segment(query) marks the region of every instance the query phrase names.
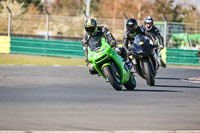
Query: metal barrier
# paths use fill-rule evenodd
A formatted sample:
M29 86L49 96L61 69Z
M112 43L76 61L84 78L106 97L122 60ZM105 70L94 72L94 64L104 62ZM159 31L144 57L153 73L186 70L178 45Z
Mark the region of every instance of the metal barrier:
M21 38L11 37L11 42L10 53L15 54L22 54L35 55L50 56L69 57L83 57L84 55L81 42L75 41L67 41L49 40L35 39Z
M198 54L200 52L197 50L187 50L172 48L167 48L167 64L171 64L184 65L200 65L200 58Z
M6 36L0 36L0 53L22 54L33 55L49 56L66 57L71 57L71 58L75 57L82 58L84 57L84 53L82 47L82 45L80 41L76 41L48 40L40 39L20 38L12 37L10 38ZM199 52L198 50L186 50L174 48L165 48L165 49L161 51L163 60L167 60L166 61L167 64L188 65L200 65L200 61Z

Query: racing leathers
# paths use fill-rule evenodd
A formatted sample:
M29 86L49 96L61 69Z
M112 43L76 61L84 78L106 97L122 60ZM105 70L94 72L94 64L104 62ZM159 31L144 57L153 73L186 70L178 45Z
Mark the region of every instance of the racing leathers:
M141 26L144 28L145 32L145 34L151 34L153 37L153 41L155 41L155 37L157 37L159 41L160 47L161 49L164 48L164 40L159 31L158 28L153 25L151 29L147 29L145 25Z
M86 33L83 38L82 42L82 46L85 54L85 61L87 62L87 66L89 64L88 57L88 46L89 40L93 37L98 36L102 36L102 34L113 48L116 47L117 44L115 39L109 30L104 26L97 26L97 31L92 35L90 35ZM92 64L91 63L89 70L90 74L98 74L96 70L94 68Z
M96 33L92 36L87 34L87 33L85 34L82 41L82 45L85 55L85 60L88 64L88 51L87 46L88 48L88 43L91 37L102 35L108 40L110 45L113 47L117 46L115 45L117 44L115 39L109 30L104 26L98 26L97 29Z
M131 31L126 30L123 37L123 47L126 51L128 56L130 54L129 43L131 46L133 42L135 38L135 37L137 34L141 34L146 36L153 40L153 38L152 34L151 34L147 32L144 31L146 30L142 27L138 26L136 30L133 32L129 32Z

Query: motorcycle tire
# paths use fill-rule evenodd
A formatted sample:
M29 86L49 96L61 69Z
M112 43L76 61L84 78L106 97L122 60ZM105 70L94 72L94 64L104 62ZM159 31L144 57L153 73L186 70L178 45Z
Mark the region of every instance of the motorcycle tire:
M122 90L122 86L120 82L118 80L120 79L117 79L117 78L112 71L111 67L109 66L105 66L105 68L104 66L102 70L104 74L104 75L108 80L112 86L116 91L121 91Z
M139 63L135 65L135 68L137 73L141 78L146 79L145 76L144 76Z
M162 67L165 68L166 68L166 65L162 59L160 61Z
M131 90L130 91L135 89L136 85L136 81L133 75L131 75L130 73L128 82L124 84L124 86L127 90Z
M149 62L145 62L143 63L144 67L144 72L146 76L147 84L151 86L154 86L155 85L155 81L152 71L151 67Z

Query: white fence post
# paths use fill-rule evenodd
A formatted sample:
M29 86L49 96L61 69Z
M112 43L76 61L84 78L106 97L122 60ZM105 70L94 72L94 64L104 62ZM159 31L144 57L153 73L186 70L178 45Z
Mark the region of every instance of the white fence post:
M11 30L11 26L12 16L12 12L8 6L6 6L9 13L8 18L8 35L10 38Z
M46 32L45 39L48 40L49 38L49 17L50 15L48 11L46 10L48 9L44 9L46 16Z
M86 5L86 19L88 19L90 15L90 0L87 0Z
M167 23L167 19L165 15L163 15L164 23L164 45L167 46L167 31L168 33L167 29L168 25Z

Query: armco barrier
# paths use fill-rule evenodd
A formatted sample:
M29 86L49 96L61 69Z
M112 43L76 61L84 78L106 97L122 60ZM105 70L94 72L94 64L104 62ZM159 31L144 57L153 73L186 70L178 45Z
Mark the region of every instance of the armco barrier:
M172 48L167 48L167 64L171 64L184 65L200 65L198 53L200 51L196 50L187 50Z
M53 40L49 40L35 39L21 38L11 37L11 42L10 53L17 54L22 54L35 55L50 56L69 57L83 57L84 55L81 42L75 41L71 41Z
M84 57L84 53L83 51L81 42L77 41L72 41L52 40L48 40L48 41L40 39L35 39L21 38L11 37L1 36L0 37L0 53L6 53L21 54L36 55L49 56L70 57ZM162 51L162 57L165 61L166 58L166 62L167 64L188 65L200 65L199 57L198 54L199 50L187 50L172 48L167 48L167 51L166 49Z

